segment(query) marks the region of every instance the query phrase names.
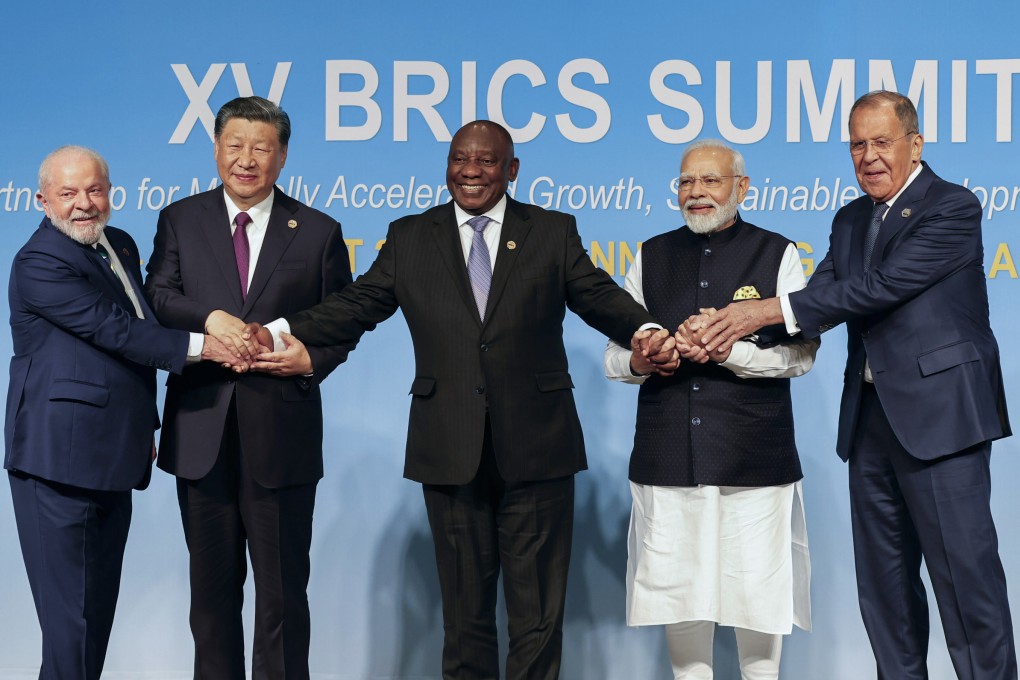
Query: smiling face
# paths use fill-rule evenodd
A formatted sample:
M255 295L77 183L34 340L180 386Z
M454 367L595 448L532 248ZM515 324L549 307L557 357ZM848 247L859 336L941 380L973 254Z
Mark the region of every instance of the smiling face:
M855 110L849 124L850 142L868 141L862 154L852 157L857 179L862 190L877 203L888 201L898 193L920 161L923 144L923 137L911 130L905 130L891 103L885 102L861 107ZM880 154L871 142L879 140L894 141L889 149Z
M688 227L696 233L710 233L727 228L735 223L737 206L746 194L749 184L748 176L735 177L733 155L726 149L712 146L697 148L687 153L682 162L680 177L681 181L678 193L678 203ZM715 188L706 187L705 178L720 180ZM692 184L685 184L685 180L695 180Z
M287 147L280 144L276 128L271 123L234 118L228 121L214 143L214 152L218 173L228 195L238 208L245 211L268 197L286 162Z
M56 228L77 242L88 245L96 243L110 216L111 209L109 200L110 182L100 163L95 159L74 151L66 151L48 159L49 167L46 173L47 180L45 186L41 186L37 196L47 216Z
M518 159L513 157L512 146L498 129L484 123L471 123L459 130L451 141L447 170L447 186L454 201L466 212L473 215L481 215L495 206L506 192L509 182L516 180L519 164Z

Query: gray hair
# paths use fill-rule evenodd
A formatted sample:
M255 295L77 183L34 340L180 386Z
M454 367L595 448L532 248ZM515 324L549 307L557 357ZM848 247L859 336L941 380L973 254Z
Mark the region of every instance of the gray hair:
M893 105L894 113L899 121L905 134L919 134L918 114L912 101L907 97L895 91L881 90L874 90L863 95L856 100L850 109L848 121L852 122L853 115L858 108L867 108L884 104Z
M272 124L276 129L279 143L284 147L288 145L291 132L291 123L288 115L281 107L269 100L258 96L237 97L223 105L219 110L216 116L214 126L214 138L219 139L222 132L229 121L233 119L242 119L253 122L262 122Z
M52 177L54 164L59 157L66 155L74 155L87 158L94 161L98 164L107 183L110 184L108 163L98 152L86 147L75 145L66 145L58 148L48 154L40 165L38 173L38 190L41 194L49 185Z
M723 150L728 152L731 156L734 175L745 176L746 172L745 162L741 153L721 140L715 139L706 139L693 142L686 147L681 157L680 163L681 167L689 154L696 150L706 148Z

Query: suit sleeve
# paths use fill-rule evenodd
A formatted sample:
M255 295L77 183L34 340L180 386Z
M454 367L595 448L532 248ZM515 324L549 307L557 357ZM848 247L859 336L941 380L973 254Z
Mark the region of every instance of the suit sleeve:
M319 305L286 317L293 335L311 347L338 346L354 346L363 334L372 330L381 322L393 315L399 306L396 294L395 263L396 240L392 224L378 255L368 271L353 283L329 295Z
M180 373L185 365L189 336L187 332L164 328L151 319L142 319L106 295L72 264L52 254L37 250L24 250L13 263L12 278L27 309L67 332L103 350L121 356L134 363Z
M979 202L969 191L961 190L946 196L930 209L929 213L906 233L897 237L900 241L883 261L863 275L846 279L835 279L829 252L806 289L790 294L790 304L805 337L816 337L824 330L839 323L880 313L896 307L918 295L939 281L959 271L976 266L981 267L981 210Z
M145 292L153 309L161 323L171 327L200 333L204 333L206 319L216 308L211 306L199 297L190 297L185 294L180 265L180 253L178 236L168 212L164 210L159 215L152 256L146 267L147 277L145 283Z
M321 264L321 275L323 283L320 299L325 300L332 295L340 292L352 283L352 278L349 258L340 223L336 224L323 248ZM314 371L314 381L321 382L341 363L345 361L349 353L354 350L357 344L357 337L344 343L325 346L309 346L308 351L311 358Z
M634 298L617 284L607 272L595 267L581 242L574 217L569 216L566 232L565 266L566 300L568 308L579 316L589 325L620 344L629 347L631 337L643 324L656 324L655 320Z

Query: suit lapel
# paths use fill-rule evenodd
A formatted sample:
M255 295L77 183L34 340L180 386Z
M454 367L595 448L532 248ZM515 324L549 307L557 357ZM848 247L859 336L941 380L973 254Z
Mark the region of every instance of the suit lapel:
M458 227L452 202L446 205L446 209L438 212L432 228L437 247L449 271L454 284L460 295L464 304L469 307L476 319L481 324L469 279Z
M107 239L115 250L118 258L138 301L144 318L149 319L155 319L155 315L148 304L141 285L139 262L139 254L133 250L128 242L121 240L119 232L107 231ZM125 294L130 311L134 312L134 306Z
M202 226L198 231L206 238L208 248L218 265L228 290L235 299L236 309L241 309L243 302L237 265L231 234L230 221L227 211L222 186L206 193L206 199L203 206L207 213L200 222Z
M275 193L273 204L267 228L251 282L242 310L242 318L249 312L254 303L264 290L279 261L300 228L300 224L293 218L299 205L293 199L274 189ZM294 228L289 227L290 222L297 224Z
M876 241L872 262L873 267L884 260L884 251L889 245L904 229L907 224L913 222L913 216L919 212L918 203L924 198L934 178L934 173L924 164L922 171L895 202L887 214L883 222Z
M518 260L519 255L531 229L530 217L522 205L507 196L507 204L499 242L496 251L496 260L486 308L486 320L490 319L502 295L510 274Z

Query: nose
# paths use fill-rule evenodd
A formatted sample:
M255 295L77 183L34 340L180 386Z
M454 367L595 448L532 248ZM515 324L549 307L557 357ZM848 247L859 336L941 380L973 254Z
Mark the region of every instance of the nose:
M704 182L699 178L695 178L692 186L689 192L689 196L693 198L697 198L702 197L706 195L706 190Z
M254 155L251 149L244 147L239 150L236 161L241 167L248 168L254 166Z
M469 159L461 165L460 175L467 177L478 177L482 175L480 163L473 159Z
M87 212L94 206L94 204L88 191L80 191L75 198L74 207L82 211Z
M874 143L870 141L865 141L865 149L862 155L862 162L866 163L870 163L876 160L879 156Z

